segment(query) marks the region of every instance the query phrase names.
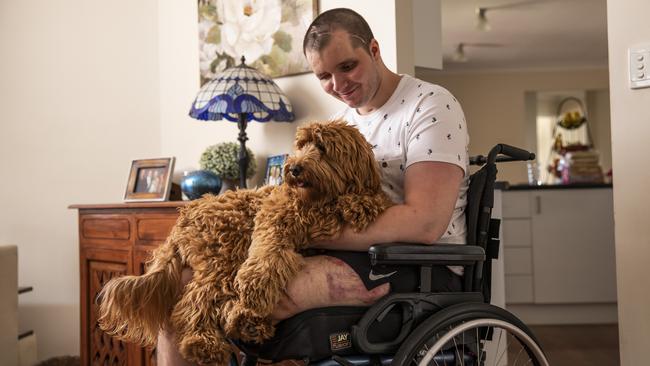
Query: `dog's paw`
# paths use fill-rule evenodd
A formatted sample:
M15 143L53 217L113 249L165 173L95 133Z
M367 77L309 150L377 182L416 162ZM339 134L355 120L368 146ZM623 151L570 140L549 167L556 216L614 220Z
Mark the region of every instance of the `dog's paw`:
M232 350L230 344L220 337L216 336L216 334L206 335L191 334L181 339L179 343L179 351L186 360L202 365L227 365L230 359Z
M224 329L228 337L239 339L246 342L262 343L263 341L272 337L275 330L270 321L267 317L262 317L258 315L251 310L235 303L230 309L225 322Z

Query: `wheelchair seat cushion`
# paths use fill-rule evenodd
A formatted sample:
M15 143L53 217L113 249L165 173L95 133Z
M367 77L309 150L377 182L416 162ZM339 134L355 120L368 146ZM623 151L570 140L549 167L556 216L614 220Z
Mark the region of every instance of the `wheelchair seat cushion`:
M342 251L326 250L321 250L317 251L311 251L308 255L326 255L340 260L344 262L356 272L365 285L366 289L371 290L376 287L385 283L390 283L391 288L391 292L417 292L419 283L419 267L408 265L371 265L369 256L367 252ZM432 270L432 290L435 292L456 292L462 290L462 277L457 275L445 266L434 266Z

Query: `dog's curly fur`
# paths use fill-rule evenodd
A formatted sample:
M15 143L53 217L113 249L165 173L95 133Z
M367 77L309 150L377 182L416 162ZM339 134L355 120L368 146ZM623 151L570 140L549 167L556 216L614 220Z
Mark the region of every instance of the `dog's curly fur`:
M154 345L161 327L169 327L175 333L180 352L187 359L194 362L224 365L228 362L231 350L227 337L257 342L270 338L274 330L268 318L290 280L301 268L303 262L299 252L315 239L333 236L346 223L358 231L363 230L391 203L380 187L380 174L371 147L357 130L342 121L311 123L297 131L294 154L286 161L283 186L232 191L216 196L208 195L185 206L165 243L155 250L146 273L141 276L125 276L108 281L100 293L100 328L120 339L146 346ZM181 270L189 266L193 271L193 278L185 287L181 287Z

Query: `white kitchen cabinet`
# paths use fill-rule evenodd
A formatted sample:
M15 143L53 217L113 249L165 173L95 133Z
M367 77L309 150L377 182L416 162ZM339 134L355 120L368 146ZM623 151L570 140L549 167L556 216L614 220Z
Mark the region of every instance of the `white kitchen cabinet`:
M611 187L595 188L567 188L503 191L503 239L504 245L506 300L507 304L599 304L616 302L616 288L612 192Z

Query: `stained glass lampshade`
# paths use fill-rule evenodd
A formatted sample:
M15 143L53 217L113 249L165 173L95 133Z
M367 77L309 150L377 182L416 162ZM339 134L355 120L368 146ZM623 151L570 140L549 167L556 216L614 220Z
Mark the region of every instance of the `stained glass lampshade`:
M190 111L190 116L196 119L208 121L226 120L238 123L240 147L239 153L240 183L240 188L246 188L246 174L249 159L244 142L248 139L245 131L248 121L269 122L267 121L288 122L293 121L295 117L289 100L271 78L250 67L245 64L245 60L242 56L241 64L227 69L205 84L199 91Z

